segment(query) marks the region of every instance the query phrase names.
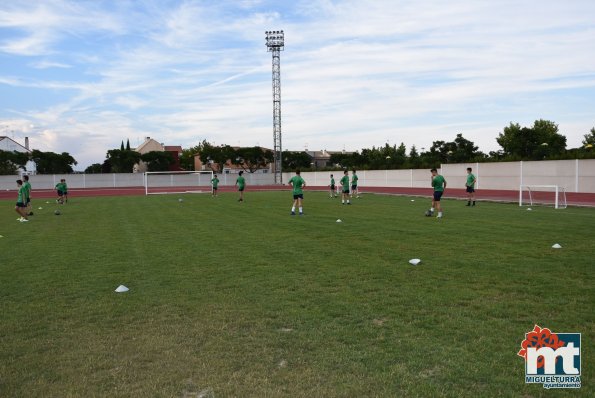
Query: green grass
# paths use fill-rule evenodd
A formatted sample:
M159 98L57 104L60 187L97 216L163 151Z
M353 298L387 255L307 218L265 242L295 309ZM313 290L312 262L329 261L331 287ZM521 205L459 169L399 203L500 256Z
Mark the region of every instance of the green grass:
M0 380L0 396L157 396L354 397L592 396L594 376L594 240L595 210L580 208L561 210L536 207L531 213L514 205L485 203L469 209L460 201L444 201L445 219L424 218L428 199L367 195L347 207L321 193L306 192L306 217L289 217L290 192L247 192L247 202L239 204L234 193L214 199L206 195L175 196L72 198L58 217L52 214L57 205L36 200L30 223L17 223L12 202L0 201ZM516 355L523 337L536 323L555 332L582 332L582 389L578 391L547 391L539 385L525 385L523 359ZM128 294L113 293L120 283L130 287ZM410 258L422 258L422 263L415 267L408 264ZM562 250L550 249L553 243L561 243Z

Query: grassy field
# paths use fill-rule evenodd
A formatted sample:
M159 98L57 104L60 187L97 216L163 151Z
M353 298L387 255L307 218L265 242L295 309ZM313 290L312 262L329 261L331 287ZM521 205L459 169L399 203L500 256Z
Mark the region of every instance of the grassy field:
M348 207L322 193L306 193L305 217L290 217L290 192L248 192L245 204L237 203L235 194L133 197L75 198L63 207L37 199L30 223L18 223L13 201L0 201L0 396L63 396L294 397L374 397L593 396L595 330L594 257L595 209L575 208L560 210L536 207L530 212L511 204L480 203L473 209L458 201L444 201L445 219L423 217L429 200L368 194ZM582 332L582 390L554 391L524 383L524 360L517 355L522 339L537 324L557 332ZM127 294L113 292L122 283L131 289ZM418 267L407 264L410 258L422 258ZM59 206L62 216L52 214ZM550 248L559 242L563 249Z

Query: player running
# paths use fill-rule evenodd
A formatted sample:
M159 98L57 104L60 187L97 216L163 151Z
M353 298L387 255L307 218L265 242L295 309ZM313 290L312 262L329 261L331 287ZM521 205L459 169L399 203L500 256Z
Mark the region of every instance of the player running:
M291 215L295 216L296 203L298 205L299 215L302 216L303 214L303 209L302 205L303 201L303 189L306 185L305 181L300 174L300 170L296 170L296 175L289 180L288 185L293 185L293 204L291 210Z
M57 197L56 202L60 204L64 204L64 191L67 189L65 185L64 179L61 179L60 181L55 187L57 193L58 199Z

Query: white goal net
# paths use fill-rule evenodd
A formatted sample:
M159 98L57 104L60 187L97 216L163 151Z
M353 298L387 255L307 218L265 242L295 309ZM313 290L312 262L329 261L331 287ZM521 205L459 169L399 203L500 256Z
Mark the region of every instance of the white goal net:
M528 206L541 205L554 207L556 209L563 209L567 207L566 194L565 188L557 185L521 185L519 192L519 206Z
M178 171L174 172L171 171L167 172L144 172L145 195L156 194L189 193L212 193L212 185L211 181L213 177L213 171Z

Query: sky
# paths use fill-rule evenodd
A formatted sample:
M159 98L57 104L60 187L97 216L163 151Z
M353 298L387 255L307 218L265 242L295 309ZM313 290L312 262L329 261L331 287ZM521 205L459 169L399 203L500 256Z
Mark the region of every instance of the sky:
M68 152L79 162L75 169L82 170L93 163L102 163L108 151L129 140L133 149L149 136L166 145L194 146L203 140L218 144L273 147L272 58L265 45L265 30L284 30L286 47L281 53L282 146L284 150L354 150L387 144L428 149L435 140L452 141L459 132L485 152L500 149L495 138L511 122L530 127L538 118L556 122L570 147L576 147L595 124L595 0L447 0L184 0L13 0L0 2L0 133L22 143L28 136L32 148L60 153Z

